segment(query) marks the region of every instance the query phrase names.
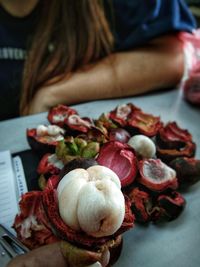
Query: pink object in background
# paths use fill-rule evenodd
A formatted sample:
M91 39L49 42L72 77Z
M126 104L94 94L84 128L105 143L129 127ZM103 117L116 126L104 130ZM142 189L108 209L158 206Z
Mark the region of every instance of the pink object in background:
M200 29L197 29L191 33L181 32L179 35L180 40L183 42L184 51L185 59L185 69L181 84L181 88L183 91L184 98L189 102L198 106L200 106Z

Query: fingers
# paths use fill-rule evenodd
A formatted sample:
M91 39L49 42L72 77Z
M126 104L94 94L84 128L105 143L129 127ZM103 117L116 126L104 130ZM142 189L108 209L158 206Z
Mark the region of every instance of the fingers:
M8 267L58 267L56 266L63 267L68 267L66 260L63 256L61 252L60 245L59 243L54 243L54 244L43 246L37 249L35 249L31 251L26 254L18 256L11 261L7 266Z
M70 267L81 267L90 265L100 260L101 256L101 253L97 253L87 250L76 247L71 244L67 242L61 241L60 246L61 244L61 250L66 260L69 264Z
M93 264L99 262L99 265L97 266L103 266L101 267L107 266L108 263L110 258L110 254L107 248L106 248L102 251L96 252L84 249L79 248L67 242L63 241L61 241L60 246L61 246L61 250L66 260L70 267L86 267L93 266Z
M6 267L65 267L79 267L100 266L105 267L108 263L110 258L110 254L107 248L106 248L100 252L95 252L88 250L79 248L65 241L60 242L40 247L29 252L23 255L18 256L9 262ZM97 265L92 265L95 264Z
M23 256L18 256L12 260L8 263L6 267L24 267L24 265Z

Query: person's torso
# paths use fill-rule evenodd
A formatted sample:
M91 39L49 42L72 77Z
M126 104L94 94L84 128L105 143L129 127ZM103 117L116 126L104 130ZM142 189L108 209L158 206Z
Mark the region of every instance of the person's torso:
M22 77L24 62L26 55L26 49L30 38L34 30L35 24L35 9L29 16L22 18L18 18L10 16L0 5L0 120L8 119L19 116L19 102L21 91Z

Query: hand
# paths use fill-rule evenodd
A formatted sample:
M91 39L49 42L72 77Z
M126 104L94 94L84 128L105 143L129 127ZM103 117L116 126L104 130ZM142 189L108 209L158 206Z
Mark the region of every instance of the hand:
M97 253L87 250L78 248L74 246L67 242L62 241L60 242L43 246L39 248L35 249L31 251L26 254L18 256L12 260L8 263L7 267L65 267L80 267L89 266L98 261L105 267L108 263L109 259L109 254L108 249L102 252Z
M53 244L44 246L37 249L31 251L26 254L18 256L12 260L8 263L7 267L56 267L54 266L64 267L68 266L64 257L61 252L60 246L58 242Z

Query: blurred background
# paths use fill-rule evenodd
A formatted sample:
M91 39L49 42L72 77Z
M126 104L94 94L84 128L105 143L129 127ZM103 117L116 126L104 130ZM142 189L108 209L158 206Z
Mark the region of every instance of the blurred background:
M186 0L186 1L190 8L193 14L196 18L198 25L199 27L200 25L200 0Z

